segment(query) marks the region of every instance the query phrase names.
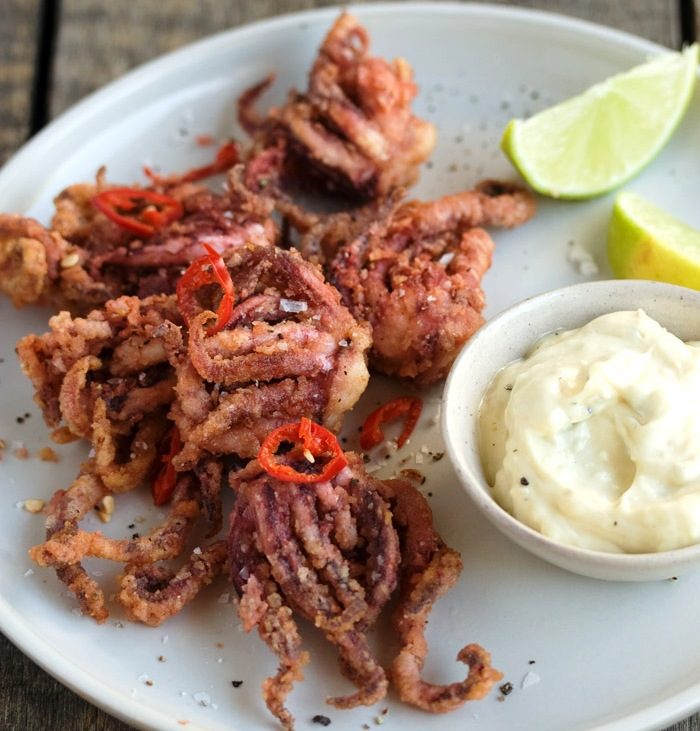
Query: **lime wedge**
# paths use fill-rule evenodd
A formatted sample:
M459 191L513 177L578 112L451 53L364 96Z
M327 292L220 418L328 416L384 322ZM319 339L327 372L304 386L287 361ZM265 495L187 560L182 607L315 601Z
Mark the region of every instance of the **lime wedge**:
M580 95L542 111L527 120L515 119L510 121L502 138L501 147L529 184L540 193L554 197L571 199L588 198L604 193L622 184L641 170L667 142L683 115L691 98L697 74L698 45L694 44L680 53L668 53L596 85Z
M700 290L700 232L680 221L651 203L630 192L621 192L616 198L608 234L608 257L615 276L624 278L649 279L668 282Z

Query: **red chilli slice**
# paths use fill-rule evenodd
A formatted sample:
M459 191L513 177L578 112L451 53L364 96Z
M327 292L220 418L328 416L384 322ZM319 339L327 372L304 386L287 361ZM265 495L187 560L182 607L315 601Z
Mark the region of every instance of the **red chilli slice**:
M184 211L181 203L170 196L148 190L133 188L116 188L102 191L91 199L92 204L108 218L123 229L142 237L149 237L169 223L183 217Z
M398 447L402 447L411 435L419 419L423 406L422 400L418 398L406 397L400 397L388 402L377 409L368 416L362 427L360 438L360 445L363 450L368 450L379 444L385 439L381 426L386 423L404 417L405 419L404 427L397 441Z
M218 174L226 172L238 162L240 157L238 146L232 140L222 145L217 152L214 161L207 165L192 169L180 174L160 175L146 165L143 169L145 174L155 186L172 186L184 183L197 181Z
M303 416L300 422L284 425L270 432L262 444L257 457L260 464L267 473L281 481L301 483L315 483L329 480L340 472L349 463L335 435L327 429ZM283 442L290 442L295 446L290 454L302 457L311 462L325 455L331 456L319 473L300 472L290 465L278 461L277 451Z
M196 291L206 285L216 283L220 285L224 293L217 310L217 319L214 325L207 329L206 334L210 336L224 329L230 322L235 302L235 289L230 274L222 257L209 244L204 244L207 255L196 259L188 268L177 283L176 288L179 309L188 325L198 310L196 299Z
M152 485L152 493L155 505L160 506L165 505L171 499L175 486L177 477L175 469L172 464L172 460L179 452L182 446L180 436L177 427L173 426L165 441L169 444L167 452L163 453L161 457L163 464Z

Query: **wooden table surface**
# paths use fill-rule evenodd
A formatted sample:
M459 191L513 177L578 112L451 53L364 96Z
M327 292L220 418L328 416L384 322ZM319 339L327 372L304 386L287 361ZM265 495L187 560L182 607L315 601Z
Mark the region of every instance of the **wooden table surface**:
M102 2L98 0L0 0L0 165L22 145L30 133L86 95L131 68L165 52L222 29L290 11L336 4L325 0L199 0L140 0L136 2ZM130 728L73 694L25 657L0 634L0 731L126 731ZM552 11L587 19L639 35L676 49L684 39L691 38L698 23L691 2L677 0L509 0L511 4ZM671 731L700 731L700 714L673 726Z

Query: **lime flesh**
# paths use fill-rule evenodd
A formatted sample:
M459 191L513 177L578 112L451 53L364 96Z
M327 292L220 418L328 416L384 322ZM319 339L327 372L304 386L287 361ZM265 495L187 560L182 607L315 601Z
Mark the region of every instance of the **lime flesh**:
M608 234L608 257L614 273L621 278L648 279L667 282L700 290L700 232L632 192L621 192L616 198Z
M502 138L501 147L528 183L537 191L548 196L573 199L594 197L614 189L635 175L655 156L668 140L680 121L691 99L697 75L698 45L694 44L680 53L666 54L593 86L580 95L542 111L527 120L515 119L510 121Z

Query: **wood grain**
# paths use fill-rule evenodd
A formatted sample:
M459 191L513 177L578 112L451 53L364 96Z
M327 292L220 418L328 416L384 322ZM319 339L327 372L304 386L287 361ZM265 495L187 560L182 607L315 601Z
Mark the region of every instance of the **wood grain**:
M0 730L9 731L128 731L132 728L123 724L75 695L25 657L0 634Z
M324 0L252 0L237 2L170 0L166 3L156 0L141 1L137 3L104 3L97 0L63 0L63 13L58 42L52 113L58 114L87 94L143 62L204 36L242 24L282 13L338 4ZM666 46L675 47L679 39L677 4L668 0L525 0L518 2L507 1L511 4L542 9L588 19L648 38ZM506 0L502 0L496 4L508 4Z
M38 4L38 0L0 0L0 101L0 166L26 140L29 131L30 99L37 34L36 21Z
M241 0L230 2L215 0L140 0L136 2L104 2L100 0L63 0L50 111L55 115L68 108L82 97L135 66L168 51L215 32L282 13L337 4L321 0ZM130 727L112 718L72 693L40 669L0 635L0 729L10 731L129 731ZM0 163L24 141L28 131L29 101L35 45L37 0L0 0ZM511 4L557 12L590 20L648 38L668 47L677 47L680 36L677 3L671 0L506 0ZM671 731L700 731L700 715L674 725Z

